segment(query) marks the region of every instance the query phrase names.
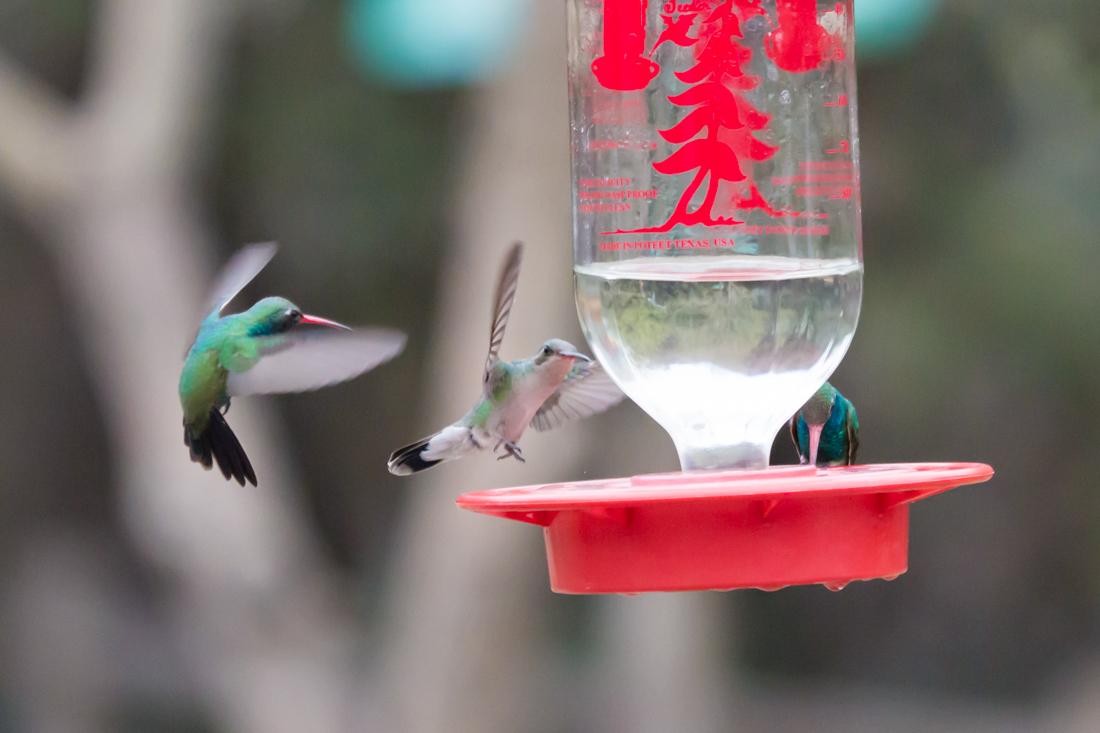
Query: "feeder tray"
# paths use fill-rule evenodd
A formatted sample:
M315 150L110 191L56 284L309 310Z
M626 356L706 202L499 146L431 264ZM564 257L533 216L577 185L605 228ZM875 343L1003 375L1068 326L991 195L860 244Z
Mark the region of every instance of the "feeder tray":
M552 590L561 593L627 593L746 588L774 590L791 585L820 583L835 591L854 580L893 579L907 570L909 503L962 485L987 481L994 473L989 465L970 463L873 464L823 469L808 466L780 467L754 471L716 471L662 474L489 490L464 494L457 499L459 508L543 526Z

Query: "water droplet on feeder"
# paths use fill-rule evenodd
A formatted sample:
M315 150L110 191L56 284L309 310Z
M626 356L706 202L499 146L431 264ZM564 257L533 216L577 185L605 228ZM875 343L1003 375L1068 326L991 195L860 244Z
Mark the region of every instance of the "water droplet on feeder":
M822 583L824 586L831 591L839 591L846 587L850 581L834 581Z

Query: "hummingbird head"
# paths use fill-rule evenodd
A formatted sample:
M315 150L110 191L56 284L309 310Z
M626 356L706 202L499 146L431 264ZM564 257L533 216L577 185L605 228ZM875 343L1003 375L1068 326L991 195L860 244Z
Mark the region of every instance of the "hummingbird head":
M801 415L808 425L824 425L829 419L837 394L835 388L826 381L805 404L801 410Z
M303 314L299 308L285 298L277 297L268 297L257 302L244 315L254 323L248 333L253 336L265 336L283 333L302 323L319 325L350 330L347 326L324 318Z
M558 339L552 339L545 342L534 359L534 366L537 371L546 372L553 372L563 379L578 359L591 362L590 358L580 353L568 342Z

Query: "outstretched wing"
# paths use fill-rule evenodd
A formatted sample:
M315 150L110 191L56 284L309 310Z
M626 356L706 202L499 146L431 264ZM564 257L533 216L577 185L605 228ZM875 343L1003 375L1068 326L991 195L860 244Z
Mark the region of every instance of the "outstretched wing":
M521 242L515 242L509 251L501 269L493 303L491 336L489 350L486 361L483 381L487 381L492 367L499 359L498 355L515 297L521 265L523 246Z
M603 411L622 400L624 394L597 361L585 363L579 363L571 370L562 383L547 399L532 418L531 427L541 432L557 427L568 421L583 418Z
M309 391L335 384L353 378L394 357L404 349L406 338L401 332L378 329L365 329L351 332L324 332L310 331L260 339L260 359L253 367L243 372L228 374L227 392L231 396Z
M277 250L277 244L271 242L247 245L238 251L223 268L203 314L203 318L219 314L225 307L273 258Z

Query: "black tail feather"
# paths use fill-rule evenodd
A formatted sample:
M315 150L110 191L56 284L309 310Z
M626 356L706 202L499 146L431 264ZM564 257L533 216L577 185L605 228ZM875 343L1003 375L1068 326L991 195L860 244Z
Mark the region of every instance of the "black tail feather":
M211 469L215 461L226 479L235 479L241 486L245 485L246 479L256 487L257 481L253 468L242 446L218 409L214 408L210 413L207 423L201 434L194 436L185 424L184 443L189 447L191 460L201 464L207 469Z
M442 462L441 460L423 460L421 454L433 436L430 436L414 443L394 451L388 461L388 470L395 475L408 475L425 470Z

